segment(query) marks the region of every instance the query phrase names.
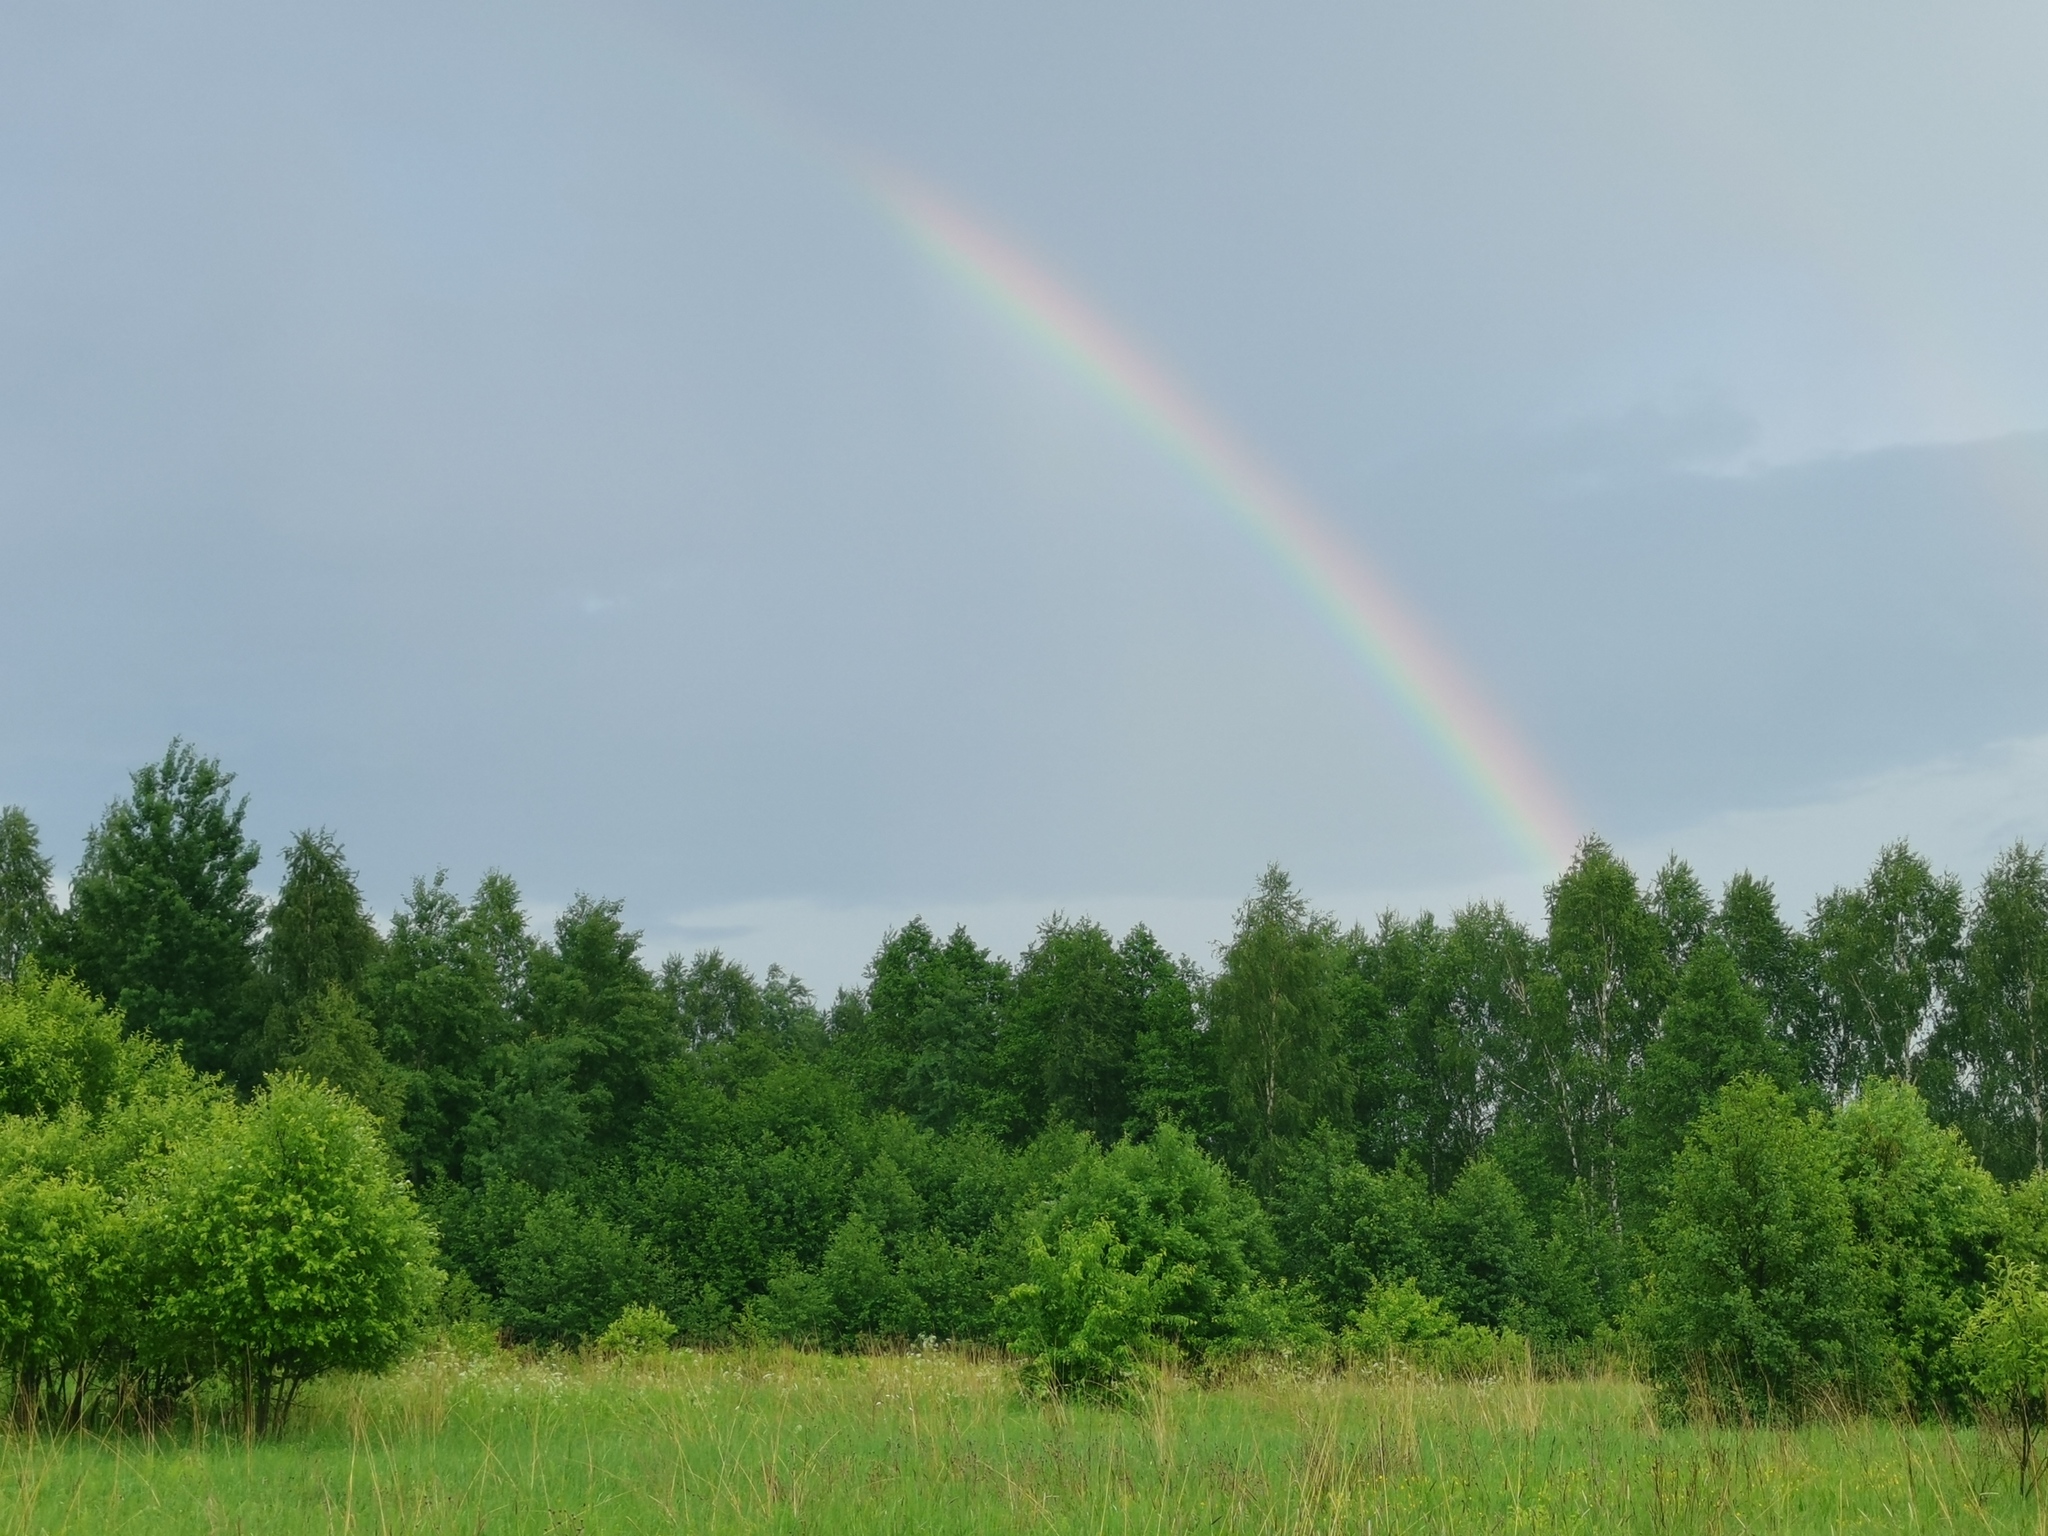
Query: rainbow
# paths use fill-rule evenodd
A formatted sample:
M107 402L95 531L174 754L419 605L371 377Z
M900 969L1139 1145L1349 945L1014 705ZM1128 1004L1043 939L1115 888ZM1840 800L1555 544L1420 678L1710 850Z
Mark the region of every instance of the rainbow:
M1432 749L1523 857L1550 872L1568 863L1578 837L1577 821L1510 725L1487 703L1379 576L1296 494L1246 450L1162 371L1043 270L930 192L892 169L862 165L859 177L914 244L959 284L1121 413L1241 523L1356 657L1363 661Z

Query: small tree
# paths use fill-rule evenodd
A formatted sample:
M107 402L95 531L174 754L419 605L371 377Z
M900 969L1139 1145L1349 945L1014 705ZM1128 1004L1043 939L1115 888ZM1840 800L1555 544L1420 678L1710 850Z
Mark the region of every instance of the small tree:
M1084 1228L1062 1227L1052 1248L1036 1233L1026 1240L1028 1279L998 1300L997 1311L1007 1345L1025 1357L1024 1380L1027 1387L1045 1393L1072 1391L1096 1395L1115 1395L1126 1391L1136 1378L1156 1314L1160 1255L1149 1256L1135 1271L1125 1268L1128 1250L1106 1220L1098 1220Z
M224 1106L212 1134L189 1141L174 1154L146 1243L166 1270L157 1319L166 1343L227 1374L237 1387L247 1428L257 1434L282 1423L303 1383L332 1369L381 1369L399 1356L439 1284L433 1237L369 1114L346 1096L295 1074L273 1077L248 1106Z
M1759 1418L1800 1411L1815 1397L1836 1394L1859 1397L1889 1386L1892 1372L1885 1328L1871 1301L1872 1279L1859 1255L1836 1142L1819 1116L1800 1114L1791 1099L1768 1080L1750 1076L1729 1084L1694 1125L1673 1167L1670 1202L1651 1228L1649 1269L1634 1310L1633 1325L1648 1347L1657 1386L1681 1407L1704 1396L1715 1405Z
M50 892L51 863L41 852L36 827L19 806L0 807L0 981L11 980L27 957L37 950L54 929L57 914Z
M1978 1394L2008 1432L2023 1495L2035 1484L2034 1452L2039 1431L2048 1413L2048 1290L2044 1290L2040 1266L2031 1262L2002 1264L1995 1289L1964 1326L1955 1348Z

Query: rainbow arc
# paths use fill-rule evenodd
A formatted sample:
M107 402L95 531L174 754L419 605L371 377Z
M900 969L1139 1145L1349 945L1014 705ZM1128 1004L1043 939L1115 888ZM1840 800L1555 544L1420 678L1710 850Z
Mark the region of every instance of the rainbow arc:
M1348 651L1362 660L1445 766L1524 857L1549 871L1568 863L1578 835L1577 820L1517 733L1485 699L1385 581L1312 506L1250 452L1159 367L1041 268L928 190L901 175L869 165L860 177L917 247L959 284L1118 411L1238 520L1319 613Z

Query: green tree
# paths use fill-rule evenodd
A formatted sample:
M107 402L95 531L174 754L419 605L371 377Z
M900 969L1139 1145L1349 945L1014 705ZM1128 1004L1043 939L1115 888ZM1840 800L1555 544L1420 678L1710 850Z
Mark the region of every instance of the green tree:
M655 985L673 1010L682 1041L694 1050L744 1037L762 1026L764 1011L761 989L746 968L714 949L697 953L687 964L677 955L665 960Z
M1027 1361L1023 1380L1040 1391L1114 1396L1126 1391L1138 1374L1157 1313L1156 1291L1161 1260L1157 1253L1132 1264L1130 1246L1119 1241L1109 1221L1099 1219L1082 1228L1062 1227L1051 1244L1035 1231L1026 1239L1027 1280L1008 1291L997 1305L1005 1342Z
M1348 1094L1334 993L1337 953L1335 929L1330 919L1312 911L1277 864L1262 874L1257 891L1238 911L1234 932L1209 991L1210 1028L1237 1162L1261 1187L1270 1187L1283 1144L1308 1132L1322 1118L1344 1118Z
M288 1054L305 1055L301 1036L332 1033L341 1021L336 1008L358 1002L382 944L338 841L325 830L300 832L284 852L285 879L268 913L260 960L270 1000L264 1033L240 1068L242 1077L256 1076L280 1064ZM381 1082L374 1095L388 1096L391 1074L368 1064L369 1070L353 1073L354 1084L368 1090L372 1078ZM357 1036L375 1051L375 1029L364 1016L362 1030L345 1030L355 1051ZM357 1087L329 1078L352 1093ZM384 1119L384 1109L371 1107Z
M2044 1420L2048 1420L2048 1287L2044 1287L2039 1264L2030 1261L2003 1265L1992 1293L1974 1313L1957 1341L1957 1354L1968 1371L1975 1394L1997 1414L2000 1428L2006 1430L2018 1469L2022 1495L2034 1489L2036 1441Z
M555 1191L531 1207L499 1264L505 1324L519 1338L547 1342L580 1342L597 1337L628 1305L660 1304L671 1288L657 1258L643 1243L598 1212L586 1211L567 1192Z
M20 806L0 807L0 980L12 980L24 960L43 946L54 930L58 915L50 892L51 863L41 852L37 829Z
M1936 876L1925 859L1900 842L1884 848L1863 887L1836 890L1820 900L1809 928L1815 949L1819 1004L1813 1058L1821 1083L1839 1099L1848 1097L1866 1076L1894 1077L1917 1084L1936 1036L1955 998L1960 977L1963 906L1961 884L1952 877Z
M271 1078L249 1105L225 1107L211 1133L178 1147L147 1218L144 1247L164 1275L153 1327L229 1376L252 1433L282 1424L301 1385L331 1370L377 1370L395 1361L411 1339L440 1282L432 1234L366 1110L330 1088L290 1074Z
M172 742L161 761L135 771L129 798L115 802L89 836L72 888L60 952L87 986L121 1009L131 1026L178 1046L191 1064L204 1071L234 1072L260 1022L256 958L264 906L249 882L260 852L244 831L247 801L231 799L233 776L180 740Z
M398 1137L405 1105L406 1078L381 1055L372 1023L351 994L337 981L329 981L321 991L301 1001L291 1012L291 1032L279 1063L283 1068L346 1093L370 1111L388 1138Z
M1144 925L1133 927L1118 946L1118 960L1137 1005L1137 1033L1133 1043L1129 1111L1123 1134L1139 1140L1163 1123L1175 1123L1204 1142L1212 1136L1217 1122L1217 1095L1210 1040L1198 1019L1197 1000L1203 981L1191 963L1173 958Z
M1668 970L1676 976L1689 961L1696 947L1711 931L1716 909L1693 869L1673 853L1656 874L1647 897L1647 905L1663 927L1665 935L1664 951Z
M1817 1004L1813 945L1807 936L1788 925L1779 914L1775 893L1769 883L1744 870L1727 882L1712 929L1727 947L1745 984L1764 1002L1773 1036L1791 1052L1794 1071L1803 1081L1820 1081L1820 1065L1815 1058Z
M1020 1106L998 1100L996 1052L1013 987L1009 967L976 944L962 927L941 945L920 918L888 936L870 967L865 1011L857 1031L842 1042L853 1075L877 1106L899 1110L921 1125L940 1131L981 1123L1008 1131L1017 1130Z
M1962 992L1958 1053L1966 1087L1965 1118L1986 1163L2004 1178L2021 1177L2048 1169L2048 865L2040 851L2020 843L2001 855L1986 874L1971 916Z
M1126 1263L1134 1274L1153 1264L1157 1331L1196 1358L1233 1341L1233 1305L1277 1267L1277 1249L1269 1222L1256 1197L1179 1128L1166 1124L1145 1142L1121 1142L1102 1154L1090 1150L1060 1178L1049 1200L1025 1217L1024 1236L1035 1234L1055 1250L1061 1229L1089 1230L1097 1221L1107 1222L1126 1251Z
M1648 1347L1654 1381L1673 1407L1710 1406L1761 1419L1800 1411L1829 1394L1862 1398L1888 1391L1891 1370L1884 1322L1871 1301L1871 1276L1859 1256L1850 1203L1841 1178L1838 1143L1817 1113L1802 1115L1791 1098L1767 1079L1747 1076L1727 1086L1695 1124L1675 1161L1669 1203L1649 1227L1648 1273L1635 1303L1633 1325Z
M1052 1114L1108 1142L1118 1137L1132 1114L1133 1060L1141 1024L1142 997L1109 935L1092 920L1070 921L1057 913L1043 923L1020 963L1000 1045L1004 1072L1020 1105L1022 1124L1035 1128Z
M623 926L621 903L579 896L556 922L553 946L536 951L532 961L533 1015L541 1032L561 1044L565 1058L573 1062L572 1079L581 1115L598 1150L621 1148L650 1096L655 1074L681 1047L672 1013L639 957L641 935Z
M1934 1124L1922 1099L1911 1086L1892 1080L1870 1079L1832 1121L1860 1252L1872 1276L1871 1300L1887 1323L1903 1371L1905 1392L1917 1410L1958 1409L1967 1397L1967 1372L1952 1353L1952 1342L1984 1296L1993 1257L2006 1226L2005 1197L1954 1130Z
M1547 896L1549 920L1541 967L1529 975L1526 1007L1499 1043L1503 1130L1502 1161L1549 1206L1574 1189L1595 1205L1618 1242L1629 1231L1623 1154L1628 1138L1626 1118L1638 1074L1671 987L1666 926L1644 900L1631 871L1603 841L1589 837Z
M1335 1319L1343 1319L1361 1305L1374 1283L1412 1276L1434 1290L1440 1283L1433 1240L1434 1222L1428 1183L1411 1160L1403 1159L1385 1173L1362 1164L1352 1140L1326 1123L1289 1148L1267 1205L1275 1229L1284 1271L1293 1282L1312 1288Z
M1773 1033L1765 1005L1743 978L1732 952L1718 935L1708 934L1693 944L1658 1033L1645 1048L1643 1066L1631 1086L1628 1146L1632 1200L1639 1210L1658 1204L1661 1186L1687 1128L1721 1087L1746 1074L1759 1074L1790 1088L1793 1079L1785 1050Z

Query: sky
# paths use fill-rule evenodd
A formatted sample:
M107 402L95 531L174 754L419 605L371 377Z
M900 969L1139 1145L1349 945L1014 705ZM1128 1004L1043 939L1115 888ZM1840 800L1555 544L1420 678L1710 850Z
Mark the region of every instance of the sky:
M1713 883L1751 867L1797 912L1902 836L1970 882L2014 838L2048 841L2048 203L2038 192L2048 14L2011 5L1037 4L433 0L334 7L109 0L0 11L0 797L30 811L62 873L129 772L180 734L234 770L269 862L298 827L332 828L383 913L423 874L511 873L543 921L580 891L621 899L652 954L717 945L758 968L779 960L827 994L915 913L1014 954L1052 910L1153 927L1202 961L1271 860L1344 921L1499 897L1533 918L1572 838L1597 831L1646 871L1675 850Z

